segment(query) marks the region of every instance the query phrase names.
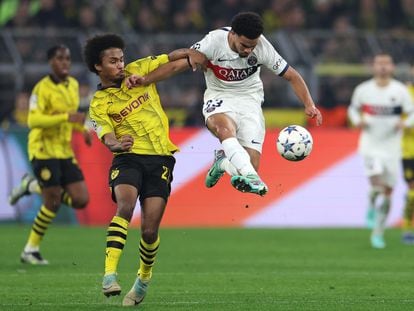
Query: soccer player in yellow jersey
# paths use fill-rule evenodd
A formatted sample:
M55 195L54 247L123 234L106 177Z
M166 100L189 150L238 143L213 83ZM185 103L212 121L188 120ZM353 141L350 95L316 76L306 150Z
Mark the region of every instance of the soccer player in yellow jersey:
M404 208L403 213L403 234L402 239L403 243L408 244L414 244L413 222L414 208L414 128L405 128L404 131L402 140L403 160L403 167L404 177L408 187L406 195L406 199ZM414 100L414 84L408 84L408 88Z
M9 200L14 205L22 196L32 193L41 193L43 203L35 219L25 247L21 255L21 261L25 263L45 265L49 263L41 255L39 249L41 241L48 227L55 217L62 202L75 208L84 208L90 200L83 175L76 161L71 145L72 131L77 130L84 132L85 141L89 146L91 142L91 135L83 126L85 114L77 112L79 104L78 81L69 75L71 61L70 50L65 45L57 45L50 48L47 52L48 61L52 72L39 81L35 86L30 97L30 105L28 119L28 125L30 129L28 140L28 152L35 178L28 174L24 176L20 185L12 190Z
M107 229L105 268L102 286L103 294L107 296L119 295L122 289L117 281L117 266L126 241L128 228L138 197L141 205L141 237L139 245L140 260L136 279L131 289L123 299L123 306L137 305L144 299L152 274L152 270L160 242L158 231L170 192L173 170L175 162L173 154L178 148L170 141L168 119L162 108L155 84L129 89L125 83L131 75L145 75L165 63L178 60L197 68L195 64L204 62L204 55L193 50L185 49L176 50L167 55L152 56L136 60L125 66L124 59L124 43L122 38L114 34L106 34L89 38L84 49L84 57L89 70L97 74L101 81L90 105L90 116L98 136L114 155L113 161L109 173L109 183L112 193L112 198L117 204L117 210Z

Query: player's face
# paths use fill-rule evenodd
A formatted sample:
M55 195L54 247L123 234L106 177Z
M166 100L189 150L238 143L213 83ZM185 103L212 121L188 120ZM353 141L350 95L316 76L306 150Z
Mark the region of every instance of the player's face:
M232 50L233 50L238 53L240 57L244 58L248 56L253 50L256 46L258 42L259 38L254 39L250 39L242 35L239 36L239 35L233 32L231 33L232 37L232 42L231 46Z
M101 60L101 64L94 65L98 71L100 78L106 81L118 82L123 80L125 76L124 67L124 55L122 50L118 48L110 48L102 52Z
M65 48L61 48L56 51L56 52L54 56L49 60L49 63L51 67L54 74L55 75L60 79L65 79L69 74L69 72L71 64L71 58L69 49Z
M374 58L373 67L373 73L375 77L386 78L387 78L391 77L394 71L394 64L391 56L387 55L378 55Z

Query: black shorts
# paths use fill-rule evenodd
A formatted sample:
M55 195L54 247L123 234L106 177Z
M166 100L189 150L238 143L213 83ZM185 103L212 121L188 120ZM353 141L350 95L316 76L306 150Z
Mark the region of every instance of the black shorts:
M33 159L31 163L32 165L33 171L39 183L40 187L44 188L54 186L59 186L63 187L69 184L76 182L83 181L84 177L82 172L77 164L76 160L73 157L68 159L46 159L48 160Z
M117 202L114 191L115 186L121 184L127 184L136 187L138 191L140 202L149 197L162 197L167 201L171 191L171 183L173 179L173 171L175 163L175 158L171 156L145 155L131 154L122 154L114 157L109 173L109 185L111 189L113 202Z
M404 178L407 183L414 182L414 159L403 159L403 166Z

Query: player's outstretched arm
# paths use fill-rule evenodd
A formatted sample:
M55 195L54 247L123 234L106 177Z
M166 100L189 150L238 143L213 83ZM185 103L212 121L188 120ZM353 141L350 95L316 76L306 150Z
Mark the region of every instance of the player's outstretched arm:
M293 89L295 93L304 105L305 107L305 113L308 117L316 119L316 123L318 126L322 124L322 116L319 110L317 109L311 96L308 88L305 82L302 77L293 67L289 67L287 71L284 73L283 77L289 82Z
M206 70L207 66L207 57L202 53L193 49L179 49L172 52L168 55L170 62L163 65L152 71L145 76L132 75L126 78L125 85L129 88L140 86L146 86L150 84L155 83L167 79L172 76L179 73L191 68L195 71L198 69Z

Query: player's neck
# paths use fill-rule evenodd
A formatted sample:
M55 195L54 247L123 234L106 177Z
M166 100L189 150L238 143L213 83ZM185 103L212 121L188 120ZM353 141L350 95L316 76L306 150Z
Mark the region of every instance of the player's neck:
M384 87L388 85L390 83L391 79L390 77L375 77L374 79L376 83L379 87Z

